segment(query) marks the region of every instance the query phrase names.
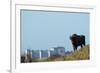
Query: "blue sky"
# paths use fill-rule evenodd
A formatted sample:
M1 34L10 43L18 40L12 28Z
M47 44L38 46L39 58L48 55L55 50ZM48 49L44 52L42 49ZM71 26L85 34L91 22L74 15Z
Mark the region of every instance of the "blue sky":
M43 50L54 47L65 47L66 51L72 51L73 49L71 42L69 37L74 33L78 34L82 34L86 36L86 43L89 44L89 13L80 13L64 12L57 12L47 11L43 11L21 10L21 52L22 54L25 50L26 49L35 49L33 50L43 49Z

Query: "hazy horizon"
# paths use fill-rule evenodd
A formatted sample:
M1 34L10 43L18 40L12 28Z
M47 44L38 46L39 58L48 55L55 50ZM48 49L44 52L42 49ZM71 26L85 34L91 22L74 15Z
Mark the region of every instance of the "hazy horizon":
M85 35L86 39L86 44L89 44L89 32L90 34L89 29L89 13L80 13L64 12L59 12L47 11L43 11L21 10L21 45L20 50L21 48L21 52L22 54L25 50L26 49L32 49L36 50L41 49L45 50L53 47L65 47L66 51L72 51L73 49L72 44L69 37L73 34L75 33L81 35L79 34Z

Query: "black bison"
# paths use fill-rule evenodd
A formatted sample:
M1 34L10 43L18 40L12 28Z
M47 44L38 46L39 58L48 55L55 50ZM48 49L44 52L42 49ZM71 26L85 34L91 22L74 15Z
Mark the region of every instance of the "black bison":
M74 35L70 36L70 39L72 43L74 51L77 50L77 47L80 46L82 47L85 46L85 36L83 35L72 34Z

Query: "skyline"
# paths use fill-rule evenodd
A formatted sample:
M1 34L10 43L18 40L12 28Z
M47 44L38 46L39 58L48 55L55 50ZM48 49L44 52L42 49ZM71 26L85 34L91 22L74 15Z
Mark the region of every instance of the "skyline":
M71 42L69 37L73 34L76 33L76 34L80 34L85 35L86 39L86 44L89 44L89 17L89 13L80 13L64 12L59 12L47 11L43 11L21 10L21 53L23 53L25 49L32 49L36 50L41 49L45 50L49 48L56 47L65 47L66 51L69 50L67 51L72 51L73 49Z

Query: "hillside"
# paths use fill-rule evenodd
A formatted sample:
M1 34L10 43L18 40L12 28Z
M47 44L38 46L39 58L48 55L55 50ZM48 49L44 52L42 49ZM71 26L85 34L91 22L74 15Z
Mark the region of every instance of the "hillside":
M65 60L84 60L89 59L89 45L85 46L84 48L80 48L80 49L76 51L71 54L64 56Z
M84 46L86 47L81 48L78 50L70 54L63 56L54 57L54 56L47 59L49 61L62 61L75 60L88 60L89 58L89 45Z
M86 47L81 48L76 51L69 54L67 54L63 56L52 56L48 58L36 59L32 59L32 62L43 62L56 61L67 61L80 60L89 60L90 54L89 55L90 50L89 45L84 46Z

